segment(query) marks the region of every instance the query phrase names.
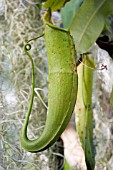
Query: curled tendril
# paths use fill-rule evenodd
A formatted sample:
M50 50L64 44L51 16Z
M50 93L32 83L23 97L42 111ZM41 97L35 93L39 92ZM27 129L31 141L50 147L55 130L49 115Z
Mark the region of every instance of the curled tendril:
M29 43L30 41L35 40L43 36L44 34L40 36L32 39L28 41L27 42L25 46L24 45L24 50L30 60L32 68L32 83L31 96L29 105L28 109L28 113L27 113L25 125L27 129L26 123L27 124L29 123L27 123L32 109L34 97L34 93L35 83L35 73L34 66L34 62L31 55L30 55L28 51L31 49L31 45Z
M32 42L30 41L35 40L43 36L45 34L43 34L39 36L31 39L27 41L26 45L24 47L25 52L29 51L31 48L31 44L28 42ZM28 53L27 54L28 56Z
M27 43L25 46L25 50L28 51L31 49L31 45Z

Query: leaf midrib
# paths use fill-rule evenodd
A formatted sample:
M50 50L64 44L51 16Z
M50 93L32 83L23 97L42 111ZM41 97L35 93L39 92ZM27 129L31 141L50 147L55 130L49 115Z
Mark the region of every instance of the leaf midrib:
M90 24L90 23L98 11L105 2L107 0L105 0L101 3L100 4L96 10L94 12L89 21L86 25L85 28L82 33L79 40L80 40L78 46L79 49L79 46L82 40L82 38L84 35L87 29Z

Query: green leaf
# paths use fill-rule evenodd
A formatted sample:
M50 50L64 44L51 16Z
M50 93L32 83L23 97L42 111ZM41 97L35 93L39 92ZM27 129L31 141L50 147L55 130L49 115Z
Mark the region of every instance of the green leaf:
M65 1L66 0L47 0L42 7L45 8L50 8L52 12L57 10L61 8L63 5Z
M94 0L85 0L81 7L80 8L77 14L74 18L69 30L74 40L75 46L78 53L83 53L87 52L87 51L93 44L99 36L102 31L104 27L106 17L112 12L113 12L113 0L98 0L100 1Z
M73 20L73 19L75 16L75 15L80 7L80 6L83 1L84 0L71 0L67 3L66 4L61 10L61 14L64 28L68 28L71 24Z
M110 97L110 103L113 109L113 86L112 89Z
M94 0L96 5L96 9L98 9L101 14L105 17L111 13L113 12L113 0Z

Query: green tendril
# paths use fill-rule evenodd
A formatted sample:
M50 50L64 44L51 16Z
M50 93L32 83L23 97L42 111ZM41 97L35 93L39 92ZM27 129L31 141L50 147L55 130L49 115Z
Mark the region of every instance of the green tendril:
M35 40L42 37L43 35L44 37L44 32L42 35L38 36L27 41L27 45L30 41Z
M28 109L28 111L26 117L24 126L25 130L26 131L27 131L27 127L29 119L29 115L30 116L33 104L34 96L35 81L35 75L34 66L34 62L31 55L30 55L28 51L31 49L31 45L29 43L30 41L35 40L43 36L45 34L42 34L42 35L35 38L30 39L32 40L27 41L27 42L24 47L24 50L31 62L32 70L32 85L31 94L30 103Z

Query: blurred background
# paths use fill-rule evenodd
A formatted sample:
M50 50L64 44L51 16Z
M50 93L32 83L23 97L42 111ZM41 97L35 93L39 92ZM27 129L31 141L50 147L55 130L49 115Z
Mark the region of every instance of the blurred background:
M40 153L30 153L21 148L19 138L19 134L23 124L28 107L31 94L31 64L23 49L26 41L42 34L44 29L43 23L41 18L44 12L41 9L42 0L18 0L14 1L10 0L0 0L0 170L63 170L64 159L65 157L73 170L80 170L81 166L81 162L75 159L74 162L68 160L71 155L67 152L65 152L65 140L63 144L60 138L52 147L47 150ZM109 99L113 84L113 59L111 59L106 51L102 50L95 44L94 44L91 50L98 69L102 64L107 65L107 70L95 71L94 75L93 98L94 127L94 140L96 159L96 170L113 170L113 111L110 105L110 101ZM32 47L30 53L35 63L35 75L36 79L35 86L35 97L31 117L29 124L28 131L29 138L38 138L43 130L46 118L48 93L48 64L46 52L44 36L39 39L31 42ZM54 23L61 24L61 19L59 13L54 13L53 16ZM77 145L81 147L79 140ZM76 159L76 147L74 153ZM77 133L75 140L78 140ZM76 134L75 130L72 134ZM113 16L111 19L111 25ZM65 137L61 138L65 139Z

